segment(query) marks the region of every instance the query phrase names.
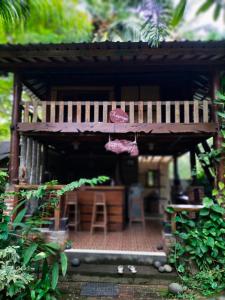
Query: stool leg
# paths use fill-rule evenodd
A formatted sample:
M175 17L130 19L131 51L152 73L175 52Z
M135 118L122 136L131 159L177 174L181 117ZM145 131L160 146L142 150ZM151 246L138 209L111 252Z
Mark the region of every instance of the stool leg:
M94 202L92 215L91 228L90 232L93 236L94 222L95 224L96 212L96 206Z
M74 204L74 230L77 231L77 204Z
M107 219L107 209L105 204L104 207L104 233L106 237L107 233L107 222L108 224Z

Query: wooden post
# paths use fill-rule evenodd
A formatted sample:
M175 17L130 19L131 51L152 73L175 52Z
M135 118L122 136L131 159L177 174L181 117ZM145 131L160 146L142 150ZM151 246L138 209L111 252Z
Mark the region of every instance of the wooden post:
M219 181L224 181L225 163L225 158L224 153L222 153L221 158L218 164L216 164L216 173L215 184L217 185ZM212 90L212 101L214 101L216 97L216 92L220 90L220 72L217 70L216 70L213 75ZM218 131L214 137L214 145L215 149L220 149L222 146L223 141L223 137L220 135L219 128ZM219 110L219 106L214 104L213 105L213 116L214 122L217 122L220 128L221 123L220 125L219 119L217 115L217 111Z
M31 183L30 179L32 162L31 160L32 158L32 140L29 136L27 140L27 145L26 162L26 179L27 183Z
M35 184L36 182L36 175L37 159L37 141L35 140L33 140L32 145L33 143L32 148L32 164L31 169L30 182L31 184Z
M174 186L178 187L180 185L180 181L178 169L178 161L177 156L175 156L173 157L174 165Z
M36 182L34 183L39 184L40 184L40 166L41 150L41 144L39 143L37 143L37 163L36 172L36 176L35 180Z
M191 170L192 184L194 185L196 182L196 160L195 151L192 149L190 152L190 162Z
M19 177L20 182L26 182L26 176L27 172L26 161L27 145L27 137L26 137L22 135L20 141L20 159Z
M13 98L12 116L11 131L10 155L9 172L9 182L12 184L17 184L19 180L19 133L17 129L17 125L21 118L21 113L20 106L22 90L22 84L20 78L18 74L14 74Z

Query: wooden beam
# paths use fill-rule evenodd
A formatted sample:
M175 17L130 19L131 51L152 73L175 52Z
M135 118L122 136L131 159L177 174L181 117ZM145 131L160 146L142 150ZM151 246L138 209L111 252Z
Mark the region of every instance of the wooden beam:
M98 122L99 123L35 123L18 123L18 130L21 132L51 132L74 133L91 132L114 133L120 133L139 132L155 134L159 134L170 133L172 134L177 133L181 133L185 134L192 133L197 134L204 133L208 133L212 134L218 131L217 124L212 123L186 124L168 124L164 123L158 124L141 124L137 123L131 124L127 123L121 124L106 123L102 123Z
M10 156L9 173L9 183L14 184L18 183L19 179L19 133L17 129L17 125L21 120L21 110L20 106L22 90L22 85L19 74L16 73L14 76L13 97L12 117L11 132Z

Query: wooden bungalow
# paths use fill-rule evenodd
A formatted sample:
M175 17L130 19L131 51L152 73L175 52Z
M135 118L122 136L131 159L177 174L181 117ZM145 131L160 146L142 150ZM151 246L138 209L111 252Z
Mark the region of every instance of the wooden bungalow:
M0 69L2 73L14 72L13 110L12 115L10 165L9 175L11 184L21 188L28 188L56 178L62 185L81 177L91 177L103 174L111 177L111 182L106 186L85 189L76 194L80 208L81 232L73 233L76 237L79 248L103 248L102 239L97 235L90 239L86 239L90 229L94 198L98 192L105 196L111 238L105 249L157 251L157 247L161 242L161 228L155 219L150 220L150 225L143 229L132 226L128 230L127 225L129 217L128 210L129 186L138 182L146 183L145 179L148 173L149 190L155 179L154 188L160 188L161 184L154 172L147 171L161 168L166 176L169 161L173 158L175 162L175 174L177 178L176 158L185 153L190 151L192 168L195 167L195 154L199 155L200 149L209 150L207 140L212 137L217 148L221 144L218 134L219 126L214 101L216 92L220 87L220 77L225 69L225 42L165 42L160 44L159 48L150 48L147 43L120 42L57 44L0 45ZM126 155L117 155L106 151L104 146L110 139L136 139L139 150L139 158ZM145 212L162 212L167 204L173 202L169 189L162 190L169 182L164 178L164 183L158 197L158 204L154 205L151 196ZM108 113L120 107L130 117L126 123L111 123ZM217 180L222 179L223 165L218 166ZM121 241L124 237L128 246L117 243L115 233ZM209 170L204 169L210 183L214 181ZM92 240L87 246L82 241ZM25 167L25 176L20 175Z

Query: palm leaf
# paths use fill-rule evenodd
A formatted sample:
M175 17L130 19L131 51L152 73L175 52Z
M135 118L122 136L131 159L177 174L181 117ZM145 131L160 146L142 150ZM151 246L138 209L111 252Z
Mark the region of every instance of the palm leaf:
M180 0L180 1L175 9L172 19L171 24L173 27L177 26L179 24L183 17L185 9L187 4L187 0Z
M196 15L197 13L197 15L201 13L205 12L216 2L213 0L208 0L206 1L201 5L197 11Z

